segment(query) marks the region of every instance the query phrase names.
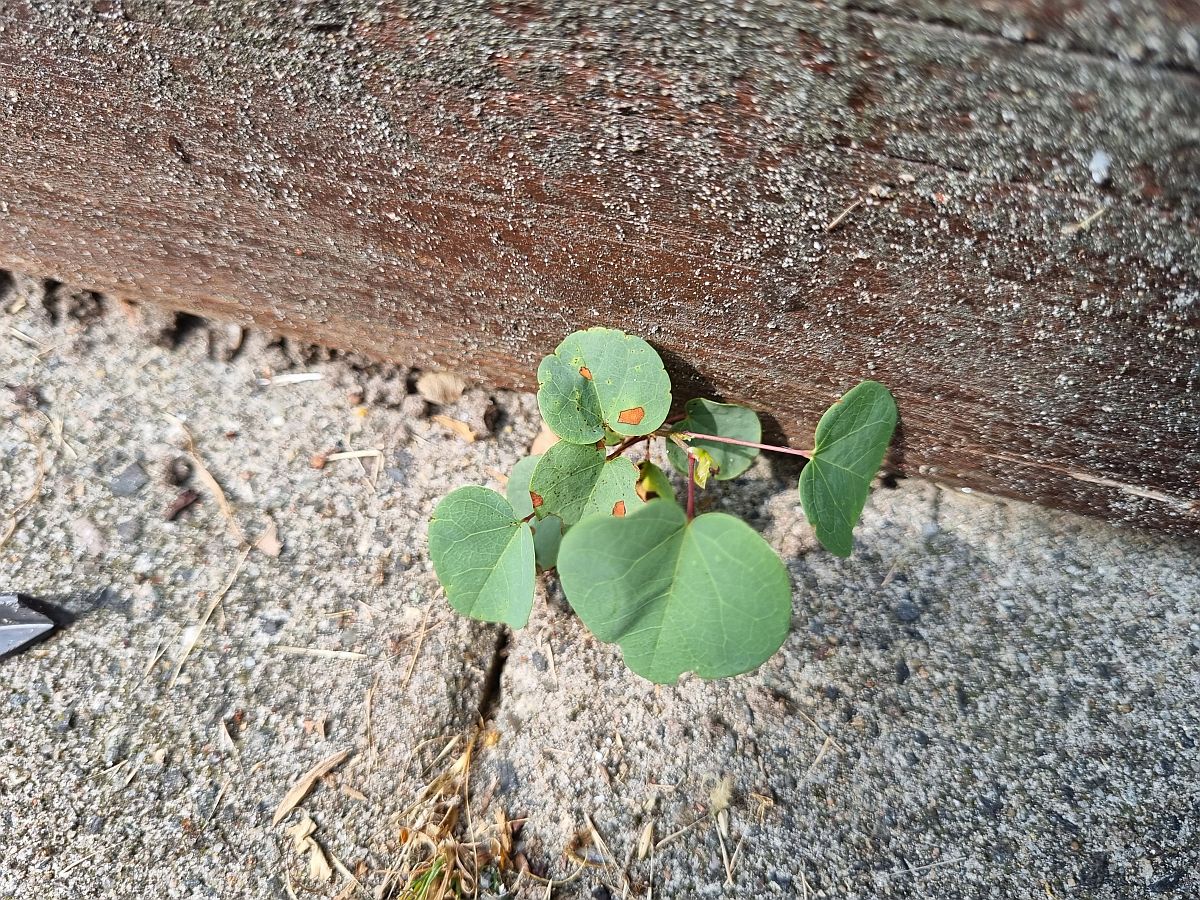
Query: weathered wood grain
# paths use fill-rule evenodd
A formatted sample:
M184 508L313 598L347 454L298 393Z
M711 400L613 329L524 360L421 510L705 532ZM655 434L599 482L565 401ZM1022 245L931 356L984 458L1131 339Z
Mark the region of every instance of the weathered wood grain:
M821 408L858 379L875 376L895 389L904 418L895 461L901 471L1183 533L1200 531L1200 340L1200 78L1190 70L1188 37L1200 19L1190 2L1151 4L1171 52L1131 55L1047 2L1023 7L1044 30L1023 42L1003 37L1006 17L984 2L855 9L796 2L615 4L557 3L114 2L41 4L0 0L0 265L234 318L384 355L467 370L486 380L529 387L537 359L569 329L600 322L648 336L672 362L682 390L702 388L767 409L788 439L806 444ZM1094 184L1088 164L1098 149L1112 157L1106 183Z

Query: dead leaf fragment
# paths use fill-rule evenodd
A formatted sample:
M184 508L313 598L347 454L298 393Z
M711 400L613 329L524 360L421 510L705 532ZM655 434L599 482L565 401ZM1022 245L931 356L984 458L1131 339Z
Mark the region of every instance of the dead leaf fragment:
M614 505L612 512L613 516L618 517L624 517L626 513L626 506L624 500L618 500Z
M544 422L539 432L532 443L529 450L530 455L538 455L543 453L559 441L558 437Z
M644 408L639 406L621 411L618 416L618 422L622 424L631 425L638 425L643 421L645 413Z
M332 877L333 871L324 851L313 837L317 826L306 813L299 822L284 831L293 841L293 847L296 852L307 855L309 878L319 883L325 883Z
M276 558L280 555L282 549L282 545L278 537L277 527L275 522L271 519L265 529L256 541L255 546L258 550L271 557Z
M586 367L580 367L579 371L581 376L589 381L594 379L590 370Z
M653 821L647 822L641 833L638 844L637 851L637 856L638 860L642 860L646 858L654 842L654 832Z
M424 374L418 379L416 387L419 394L429 402L441 405L445 405L453 403L459 399L465 390L466 382L462 377L454 373L442 372L429 372Z
M433 415L432 420L442 425L456 434L468 443L473 443L476 438L475 433L467 423L458 420L445 415Z
M311 789L317 780L341 764L350 754L350 750L346 749L334 753L317 764L298 780L287 793L277 808L272 821L272 825L276 825L293 809L299 804Z
M529 492L533 508L536 509L542 506L544 502L543 497L536 492L532 491Z
M164 519L169 522L174 520L185 510L194 504L200 497L199 493L191 489L185 489L172 501L164 511Z

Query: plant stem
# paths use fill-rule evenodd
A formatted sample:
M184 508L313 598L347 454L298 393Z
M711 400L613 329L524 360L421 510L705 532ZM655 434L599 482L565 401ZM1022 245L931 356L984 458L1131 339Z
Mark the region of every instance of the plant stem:
M723 443L800 456L811 460L812 450L799 450L791 448L765 444L694 432L677 432L682 436L692 439L700 439Z
M643 435L631 437L626 439L616 446L612 452L607 456L606 460L611 460L621 455L624 451L640 442L649 440L654 435Z
M688 475L687 517L688 522L692 521L694 517L695 507L695 488L696 486L694 476L696 462L695 457L689 454L688 459L689 468Z
M536 512L532 512L525 517L521 520L520 520L522 524L530 521L536 516Z

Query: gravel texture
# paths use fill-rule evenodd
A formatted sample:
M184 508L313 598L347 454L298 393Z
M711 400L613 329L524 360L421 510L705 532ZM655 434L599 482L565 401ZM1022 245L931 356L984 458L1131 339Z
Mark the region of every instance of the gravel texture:
M0 665L0 897L371 897L398 859L399 834L426 783L478 726L483 737L471 772L473 828L482 833L498 811L526 819L514 846L535 873L563 878L592 863L553 897L635 897L1193 897L1200 891L1200 545L912 481L875 490L850 561L819 551L797 505L792 465L759 461L745 479L709 492L703 502L745 515L783 555L795 582L795 622L785 649L755 674L716 684L691 678L657 689L624 671L618 651L589 638L548 579L529 628L513 636L453 616L439 593L424 551L424 520L446 489L473 481L495 485L539 430L533 398L472 388L444 407L416 392L419 373L20 278L0 280L0 587L46 598L72 621L49 639ZM308 814L323 853L358 875L315 879L288 829ZM350 752L277 827L271 817L289 787L311 767L341 750ZM523 875L509 891L544 898L547 887ZM445 423L461 421L480 438L468 443ZM380 450L380 456L329 458L343 450Z

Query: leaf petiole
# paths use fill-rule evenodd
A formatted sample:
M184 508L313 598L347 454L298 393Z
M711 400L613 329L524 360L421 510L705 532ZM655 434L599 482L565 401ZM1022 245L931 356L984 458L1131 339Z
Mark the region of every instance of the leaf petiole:
M694 519L695 511L695 490L696 486L695 477L696 458L690 452L688 455L688 484L687 507L687 521L690 522Z
M606 458L607 461L611 461L624 453L624 451L642 441L648 441L654 436L654 432L650 434L631 437L626 439L616 446L612 452Z
M719 436L687 431L675 433L684 439L700 439L717 442L800 456L810 460L813 451L796 449L754 442Z

